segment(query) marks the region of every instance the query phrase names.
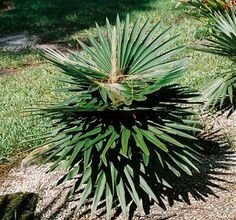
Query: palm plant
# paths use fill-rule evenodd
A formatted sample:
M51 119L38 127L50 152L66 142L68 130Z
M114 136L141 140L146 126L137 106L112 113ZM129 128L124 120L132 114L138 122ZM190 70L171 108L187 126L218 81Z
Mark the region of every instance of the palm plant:
M236 62L235 58L236 58L236 15L232 12L224 15L220 13L216 14L214 18L215 24L213 30L212 38L200 45L202 46L199 50L227 57L232 61L232 65L229 70L225 71L220 77L211 81L204 91L204 95L207 100L206 107L214 107L218 106L221 110L223 108L230 109L230 114L235 110L236 98L235 99L236 93L236 70L235 66Z
M93 198L90 214L94 215L100 201L106 202L107 218L111 218L113 205L118 201L123 212L126 216L128 204L133 203L142 210L143 200L148 198L157 202L157 185L171 187L166 171L170 172L179 177L183 172L191 175L194 170L199 171L194 163L199 162L197 155L199 151L198 140L194 135L201 130L195 127L196 122L191 117L193 113L189 106L194 103L191 99L197 94L172 83L176 79L182 75L188 67L188 63L185 58L177 59L173 58L185 47L174 47L178 35L170 37L170 27L160 33L160 21L150 31L150 18L143 25L138 17L131 29L128 14L123 29L118 16L114 27L112 27L107 19L107 33L103 34L99 26L97 25L98 40L89 34L89 39L92 47L87 46L83 43L79 42L84 51L79 53L71 51L66 55L54 49L42 48L43 55L57 66L68 78L60 80L72 85L62 90L72 94L70 98L58 104L54 104L42 109L36 109L37 113L50 118L52 130L43 136L49 146L42 154L46 162L53 160L52 170L58 167L64 166L67 172L58 182L59 183L78 177L68 195L73 195L78 189L82 189L77 209L84 205L89 198Z

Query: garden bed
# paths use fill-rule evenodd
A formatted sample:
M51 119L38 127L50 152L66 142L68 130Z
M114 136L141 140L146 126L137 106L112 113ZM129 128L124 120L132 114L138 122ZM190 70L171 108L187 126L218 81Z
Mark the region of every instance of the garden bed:
M150 209L150 213L146 215L141 214L136 211L133 219L160 219L181 220L188 219L221 220L219 219L235 220L236 216L236 171L236 152L230 150L220 153L207 155L200 169L201 173L192 178L183 178L176 181L176 189L163 191L162 208L158 205L152 205ZM12 170L4 181L0 187L0 194L5 194L19 192L33 192L39 194L41 199L37 207L37 214L42 220L56 219L60 220L69 219L77 219L74 215L73 211L77 203L76 198L66 203L64 201L70 182L55 188L52 187L58 179L63 173L62 171L47 172L49 165L38 167L34 165L22 169L19 167ZM88 219L85 213L80 219ZM96 216L95 219L103 219L102 216ZM117 219L123 219L120 215Z
M213 139L206 147L206 154L200 168L200 173L191 177L185 176L175 181L175 188L160 190L160 204L150 205L150 212L146 215L137 211L130 213L133 219L152 219L161 220L165 219L176 220L196 219L209 220L235 220L236 216L236 153L235 148L229 147L234 140L227 135L235 131L235 127L234 114L226 121L226 114L216 116L212 114L202 116L205 126L206 134ZM2 183L0 187L0 195L5 194L19 192L31 192L39 194L40 200L35 213L44 220L56 219L60 220L69 219L77 219L73 212L78 201L79 193L73 198L65 203L65 198L70 186L74 181L67 182L57 187L54 187L55 182L63 175L63 170L59 170L51 172L47 172L51 164L44 165L40 167L33 165L25 166L25 164L16 166L6 175L2 178ZM100 209L94 219L105 219L104 213ZM88 219L86 212L87 208L85 206L81 211L83 214L80 219ZM117 219L124 219L119 214L119 210L113 210L116 214ZM218 142L219 146L215 148L214 142Z

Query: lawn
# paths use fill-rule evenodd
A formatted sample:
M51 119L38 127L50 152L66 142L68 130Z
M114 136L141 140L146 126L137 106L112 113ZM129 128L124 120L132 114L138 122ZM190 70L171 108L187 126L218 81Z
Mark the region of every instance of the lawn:
M175 10L175 4L173 0L97 0L86 1L80 0L75 1L71 0L66 1L58 0L16 0L14 8L0 11L0 35L5 36L11 34L26 32L30 34L38 37L40 43L49 43L62 42L69 47L75 47L77 43L75 39L80 39L86 42L86 31L94 32L94 22L96 21L101 25L105 25L105 18L109 17L112 23L115 19L117 13L123 21L126 13L129 13L132 21L139 15L143 19L151 16L153 24L162 19L162 28L172 26L172 34L180 34L177 44L189 46L204 35L201 22L184 13L185 8L181 7ZM61 98L64 94L55 94L52 90L63 85L53 79L59 74L54 67L38 55L36 51L30 50L17 53L0 51L0 89L1 87L0 100L1 104L0 111L0 161L6 162L14 160L26 150L33 146L31 144L24 141L28 135L40 134L45 128L35 126L43 124L43 120L37 117L31 118L29 113L23 113L24 110L31 107L40 102L49 102L53 100ZM180 81L182 85L188 86L194 89L200 89L210 79L214 77L216 72L220 70L223 66L227 65L225 59L215 56L199 52L186 48L182 54L191 60L191 65L188 71Z

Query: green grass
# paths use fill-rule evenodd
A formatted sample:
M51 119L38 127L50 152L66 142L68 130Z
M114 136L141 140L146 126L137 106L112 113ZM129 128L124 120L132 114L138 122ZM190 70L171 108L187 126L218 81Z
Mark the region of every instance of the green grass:
M14 155L21 155L22 151L28 149L32 145L29 143L22 143L28 135L41 134L45 129L36 126L42 124L46 121L38 117L28 117L32 114L26 112L27 108L30 108L45 102L51 102L62 96L52 92L52 90L63 85L54 79L54 78L58 76L53 66L48 63L41 57L32 51L33 52L24 52L17 54L10 52L0 52L0 69L2 72L6 71L5 75L0 76L0 89L1 87L0 100L1 104L0 109L0 162L14 159Z
M39 36L42 41L64 41L68 46L75 45L75 39L79 38L86 41L86 30L93 32L95 20L103 26L106 16L110 18L113 22L118 12L123 19L128 11L132 20L139 15L143 19L151 16L153 24L162 18L162 27L172 26L172 34L180 33L178 44L190 45L196 40L196 36L201 39L201 34L198 30L202 28L202 23L186 15L181 7L177 9L174 8L175 5L172 0L127 0L118 1L112 0L92 0L88 1L78 0L77 1L71 0L66 1L58 0L16 0L15 8L9 11L2 11L0 14L0 31L1 35L26 31L31 34ZM19 53L5 52L0 52L0 71L6 70L7 74L0 77L0 87L1 91L0 96L0 162L4 160L13 160L14 156L33 146L29 143L22 143L27 135L41 134L44 129L35 127L44 122L41 118L24 117L30 114L21 113L25 109L33 106L40 101L51 101L60 98L61 95L51 92L51 90L62 85L52 78L59 74L52 65L46 62L34 51L27 51ZM210 79L215 77L215 73L228 64L224 58L211 55L186 49L182 54L191 60L191 66L189 70L180 81L182 85L197 89L201 88Z

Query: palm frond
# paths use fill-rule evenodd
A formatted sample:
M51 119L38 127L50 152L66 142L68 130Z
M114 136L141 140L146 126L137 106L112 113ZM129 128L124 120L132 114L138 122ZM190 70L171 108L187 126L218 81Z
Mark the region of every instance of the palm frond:
M233 12L224 14L218 13L216 13L214 17L213 16L215 23L213 27L213 31L212 38L209 39L204 43L200 45L204 47L198 49L205 52L213 53L213 54L226 56L232 59L233 60L235 60L236 52L236 18L235 14Z
M230 114L235 110L236 72L235 66L236 50L236 15L232 12L224 14L218 13L214 16L215 23L214 28L214 32L211 39L208 39L207 43L202 44L203 47L197 49L202 51L214 54L228 57L232 61L232 65L229 71L222 71L219 77L210 82L203 91L203 97L207 101L205 107L210 108L216 107L220 109L226 110L230 109Z
M203 89L203 100L208 100L205 104L205 108L217 108L223 110L230 110L229 115L235 111L236 103L236 98L235 100L236 94L236 70L232 68L232 70L225 72L222 77L219 77L209 82L207 86Z

